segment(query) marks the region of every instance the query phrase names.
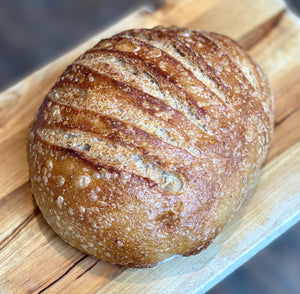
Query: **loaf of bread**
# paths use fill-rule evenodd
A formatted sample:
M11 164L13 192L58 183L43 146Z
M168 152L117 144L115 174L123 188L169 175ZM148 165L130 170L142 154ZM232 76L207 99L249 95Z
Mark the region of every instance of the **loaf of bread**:
M32 192L46 221L64 241L84 252L101 260L132 267L151 267L174 255L186 256L198 253L207 247L237 211L255 178L267 153L273 129L273 98L269 83L262 70L237 43L228 37L219 34L173 27L158 27L151 29L140 29L125 31L101 41L68 66L46 97L38 111L29 136L28 145L28 159Z

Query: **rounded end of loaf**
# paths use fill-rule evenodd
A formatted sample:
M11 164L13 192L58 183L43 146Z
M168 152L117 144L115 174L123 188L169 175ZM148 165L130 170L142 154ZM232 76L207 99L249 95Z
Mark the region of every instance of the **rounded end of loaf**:
M172 256L196 254L206 248L237 211L255 178L267 153L273 130L273 98L271 88L263 71L239 45L228 37L219 34L173 27L158 27L151 29L141 29L125 31L101 41L68 66L46 97L39 110L28 140L28 158L32 193L46 221L61 238L72 246L101 260L132 267L151 267Z

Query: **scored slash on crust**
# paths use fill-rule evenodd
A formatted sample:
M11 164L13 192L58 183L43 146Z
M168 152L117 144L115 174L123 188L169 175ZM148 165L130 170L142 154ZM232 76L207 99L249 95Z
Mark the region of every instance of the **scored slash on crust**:
M149 267L175 254L186 255L194 254L205 248L232 217L244 198L267 153L273 126L273 96L265 75L241 47L229 38L215 33L199 32L174 27L168 28L157 27L153 29L130 30L101 41L93 48L89 50L68 67L48 94L39 112L29 137L28 152L32 190L38 204L48 222L61 237L73 246L103 260L138 267Z

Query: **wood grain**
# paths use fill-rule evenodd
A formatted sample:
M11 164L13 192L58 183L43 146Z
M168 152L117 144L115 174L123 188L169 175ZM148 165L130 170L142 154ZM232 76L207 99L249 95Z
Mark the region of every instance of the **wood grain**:
M169 0L155 12L149 13L146 7L137 10L106 31L101 32L86 42L25 79L0 95L0 183L1 187L0 196L0 278L0 293L134 293L190 293L196 291L202 293L214 285L300 219L300 188L299 184L300 168L300 62L299 58L300 46L300 24L289 12L285 11L282 2L269 0L257 1L185 0L187 1ZM79 55L102 38L124 29L135 27L151 27L159 24L166 25L174 24L191 28L216 31L226 34L238 40L249 49L250 53L263 67L269 76L275 95L275 130L269 155L256 185L249 194L246 201L236 217L217 238L207 250L196 256L185 258L177 257L153 269L145 270L129 269L99 261L83 254L67 245L55 235L46 223L37 209L30 192L26 159L26 141L29 125L37 108L63 69Z

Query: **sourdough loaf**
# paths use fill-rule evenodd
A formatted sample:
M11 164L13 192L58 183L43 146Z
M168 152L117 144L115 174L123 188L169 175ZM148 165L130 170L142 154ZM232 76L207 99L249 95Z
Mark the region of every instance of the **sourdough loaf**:
M63 240L82 251L105 261L133 267L152 267L161 261L174 255L187 255L195 254L206 248L239 208L267 153L273 129L273 98L269 84L262 70L237 43L228 37L219 34L173 27L167 28L157 27L152 29L141 29L125 31L101 41L68 66L46 97L38 112L30 133L28 143L28 159L32 192L46 221Z

